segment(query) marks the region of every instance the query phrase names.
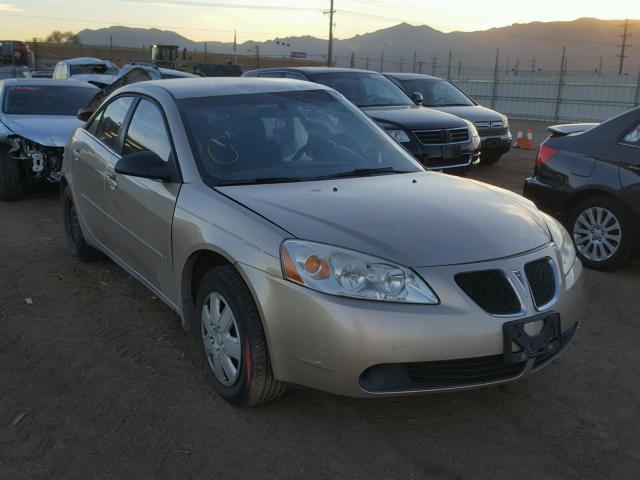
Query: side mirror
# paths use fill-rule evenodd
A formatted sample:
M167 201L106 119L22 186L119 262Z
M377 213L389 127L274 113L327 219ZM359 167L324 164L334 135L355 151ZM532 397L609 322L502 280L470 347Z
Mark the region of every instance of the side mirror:
M135 177L152 179L167 182L172 181L175 177L172 165L170 163L163 160L156 154L150 151L141 151L123 156L115 165L115 172L121 174Z
M416 105L422 105L423 103L423 95L419 92L412 92L411 95L412 100L413 100Z
M90 118L93 113L94 113L93 110L84 109L80 109L77 114L77 118L82 121L86 123Z

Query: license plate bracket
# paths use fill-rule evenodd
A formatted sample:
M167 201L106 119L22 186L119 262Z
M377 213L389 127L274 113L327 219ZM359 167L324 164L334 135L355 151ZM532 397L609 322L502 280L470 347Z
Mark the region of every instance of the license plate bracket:
M561 332L560 317L559 313L554 312L531 318L511 321L503 323L504 353L504 360L506 364L513 364L523 362L561 350ZM531 335L525 331L525 325L543 320L543 326L539 333ZM519 351L513 352L513 342L521 349Z
M458 158L462 156L461 149L460 145L445 145L441 147L442 149L442 156L443 160L453 160Z

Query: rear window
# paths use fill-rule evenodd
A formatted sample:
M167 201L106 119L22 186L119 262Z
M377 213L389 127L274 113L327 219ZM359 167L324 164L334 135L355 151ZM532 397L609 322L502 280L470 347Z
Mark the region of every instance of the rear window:
M86 106L98 91L98 89L73 86L58 86L18 85L5 87L3 107L3 112L9 114L48 115L76 115L80 109Z
M86 65L70 65L70 75L90 74L118 75L118 70L116 66L105 64L88 64Z

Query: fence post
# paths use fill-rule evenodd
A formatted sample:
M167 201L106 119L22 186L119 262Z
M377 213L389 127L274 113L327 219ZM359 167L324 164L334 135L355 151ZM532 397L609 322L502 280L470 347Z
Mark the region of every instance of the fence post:
M111 35L110 38L110 45L109 49L110 55L110 61L113 61L113 39Z
M402 72L403 64L403 60L404 59L400 58L399 63L399 72Z
M412 73L416 73L416 62L417 52L415 51L414 50L413 59Z
M496 54L495 65L494 67L493 84L491 102L491 108L494 109L496 105L497 99L498 76L499 60L499 49L497 49Z
M352 68L352 70L355 66L355 56L354 52L352 52L350 58L350 68Z
M383 70L384 58L384 53L385 52L381 51L380 58L380 68L379 70L382 74Z
M39 50L38 39L34 37L32 43L33 66L34 70L38 70L39 68Z
M369 70L369 58L367 55L365 63L365 69L368 70Z
M434 56L432 59L432 74L434 77L436 73L437 61L437 56Z
M634 101L635 106L640 106L640 68L639 68L636 86L635 92Z
M559 118L560 108L562 98L562 94L564 83L565 70L566 56L566 46L564 46L562 56L561 63L559 80L556 99L554 116L553 120L558 122Z
M451 79L451 68L452 54L452 50L449 50L448 61L447 76L447 80L450 81Z
M462 66L462 62L460 60L458 63L457 74L457 78L460 79L461 77Z

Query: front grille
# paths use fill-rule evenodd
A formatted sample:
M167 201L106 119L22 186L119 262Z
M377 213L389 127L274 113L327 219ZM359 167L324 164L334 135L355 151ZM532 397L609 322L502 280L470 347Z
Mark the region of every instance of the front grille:
M511 284L500 270L486 270L484 271L479 271L459 273L455 275L455 280L459 287L477 304L488 313L494 315L503 315L516 314L520 312L522 307L518 298Z
M470 165L472 161L472 155L466 154L454 159L448 159L446 160L440 157L432 157L424 156L420 161L425 168L432 170L436 170L460 167L462 167Z
M556 281L553 267L550 258L544 258L529 263L525 265L525 273L531 289L532 294L536 307L540 308L550 303L553 299L556 293Z
M476 127L478 134L482 137L498 135L502 135L507 133L507 128L503 127L496 128L486 127Z
M465 127L460 128L416 131L413 132L422 144L434 145L438 144L461 143L469 140L469 130Z
M360 384L365 390L375 392L411 390L448 388L482 384L515 378L521 374L525 367L524 363L509 365L504 363L504 355L489 356L445 361L419 362L400 364L387 364L377 365L369 368L360 376Z

